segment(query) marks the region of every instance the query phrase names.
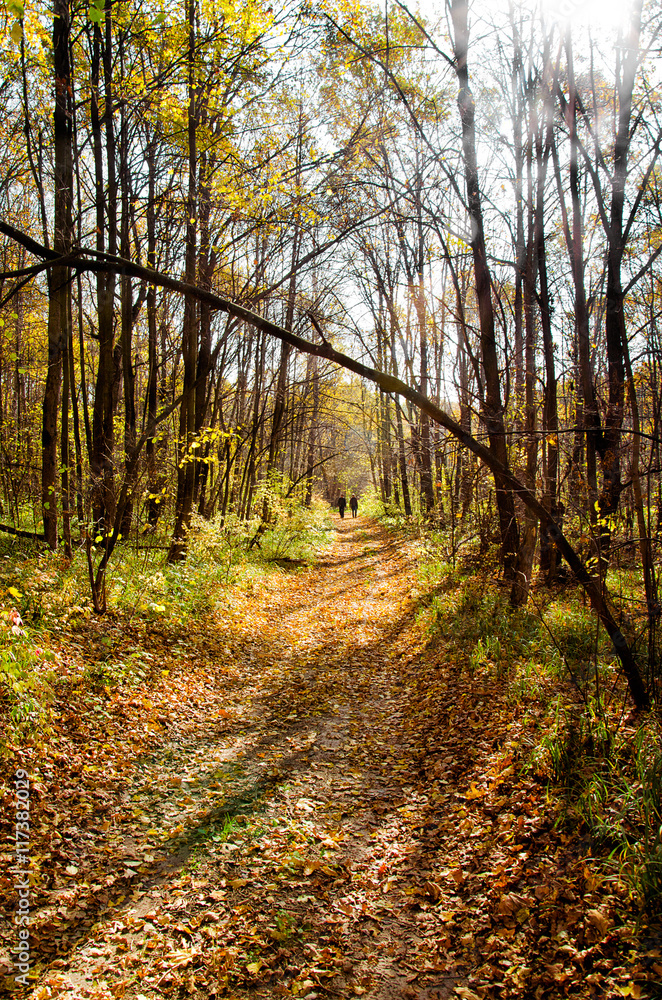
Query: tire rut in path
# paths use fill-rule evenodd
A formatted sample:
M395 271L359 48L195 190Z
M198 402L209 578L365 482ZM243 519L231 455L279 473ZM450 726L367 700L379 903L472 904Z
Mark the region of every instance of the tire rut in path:
M440 958L449 915L418 907L408 872L418 849L411 832L419 800L417 766L399 729L407 712L408 692L403 670L424 647L411 597L413 554L372 523L341 520L332 553L315 568L279 577L275 590L257 595L245 633L253 638L243 668L253 678L234 721L213 734L191 730L141 761L141 775L130 792L138 822L118 843L127 858L150 859L131 876L131 897L103 916L70 957L43 977L53 996L166 996L182 985L195 996L363 996L379 1000L449 996L456 981Z

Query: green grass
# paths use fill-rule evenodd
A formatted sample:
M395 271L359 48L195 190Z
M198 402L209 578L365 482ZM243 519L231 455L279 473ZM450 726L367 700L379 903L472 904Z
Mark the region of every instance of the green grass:
M643 718L637 731L623 723L628 696L610 642L576 586L553 590L534 587L527 609L511 609L507 594L490 572L469 572L467 565L453 569L446 557L443 540L427 537L423 543L419 576L421 612L433 643L443 643L458 669L466 674L467 684L473 686L479 677L500 681L515 712L522 703L536 703L542 710L539 742L533 749L521 747L520 756L539 777L550 782L550 792L563 804L562 815L574 833L579 827L593 842L607 873L630 886L632 900L645 912L652 914L662 911L662 727L655 713ZM638 573L617 568L609 576L610 591L622 600L629 633L634 635L642 603L642 589Z
M82 669L61 659L49 649L58 647L62 631L94 616L85 552L79 546L70 562L30 540L0 534L0 739L6 743L29 738L44 739L48 736L56 686L67 683L82 684L92 689L120 686L139 687L152 673L151 653L141 648L124 649L120 657L113 654L114 640L110 637L99 640L108 644L107 654ZM275 522L262 536L261 547L248 548L260 519L244 523L232 516L224 522L193 519L187 560L171 566L166 561L168 538L156 536L135 538L118 544L109 566L107 587L109 620L119 612L124 620L135 618L189 628L226 603L228 588L237 587L250 591L277 573L296 571L314 561L331 543L333 528L327 504L315 503L307 509L293 499L275 499L271 507Z
M249 548L249 542L257 530L259 518L244 523L232 515L224 523L194 518L189 538L187 560L170 566L166 561L168 539L164 536L129 540L118 545L109 565L107 586L109 609L139 614L148 619L171 618L182 620L211 611L223 600L223 592L230 586L252 587L273 573L283 571L278 561L291 562L294 567L313 563L330 544L333 528L327 505L314 503L310 509L290 500L281 502L278 510L272 510L276 521L260 538L260 547ZM62 625L93 614L85 553L79 549L70 563L21 539L0 539L0 600L8 607L10 602L17 607L27 625L34 634L57 629ZM9 587L19 591L20 598L11 598Z

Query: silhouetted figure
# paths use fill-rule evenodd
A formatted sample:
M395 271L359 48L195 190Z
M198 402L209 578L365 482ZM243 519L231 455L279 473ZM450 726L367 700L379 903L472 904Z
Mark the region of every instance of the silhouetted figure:
M346 498L342 495L338 500L338 506L340 517L344 519L344 515L346 506Z
M357 518L358 504L358 500L356 496L352 495L350 502L350 506L353 518Z

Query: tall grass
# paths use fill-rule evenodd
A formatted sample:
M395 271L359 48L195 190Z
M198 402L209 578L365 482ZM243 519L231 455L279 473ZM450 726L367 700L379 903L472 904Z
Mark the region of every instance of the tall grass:
M662 913L662 725L654 712L640 720L638 728L627 722L627 691L607 637L599 630L580 590L571 585L555 591L534 587L527 609L510 609L506 593L489 569L474 570L470 559L453 569L445 544L428 536L422 544L419 573L420 601L432 642L443 642L468 686L474 686L481 676L502 682L506 699L515 705L524 700L538 702L541 734L535 747L522 747L520 755L556 795L574 829L579 825L592 841L606 868L617 866L620 878L626 882L643 912ZM632 600L633 584L629 580L628 599Z

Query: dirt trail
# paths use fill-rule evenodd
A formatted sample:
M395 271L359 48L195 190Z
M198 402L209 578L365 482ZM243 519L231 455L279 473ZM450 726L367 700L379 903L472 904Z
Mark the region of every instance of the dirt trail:
M68 645L102 680L60 697L61 719L48 747L27 749L20 763L31 773L31 838L34 876L30 934L37 1000L147 1000L187 996L239 1000L278 998L364 997L368 1000L508 1000L660 995L645 990L659 958L659 939L641 940L635 925L622 919L628 889L596 864L529 757L540 741L542 708L536 692L513 695L509 665L500 661L476 670L470 615L444 617L454 635L430 637L420 616L415 545L363 519L338 521L335 544L319 565L271 574L260 586L227 589L220 607L186 632L173 620L89 619L68 635ZM152 664L148 684L105 686L102 669L111 641L114 664L138 654ZM0 872L0 901L8 918L0 939L10 944L14 895ZM460 598L481 605L480 583L476 580ZM0 962L9 984L9 947Z
M380 1000L399 997L446 997L458 980L446 953L453 914L437 905L442 891L420 860L415 826L417 809L426 803L415 778L419 764L402 727L407 705L409 667L423 644L413 611L411 552L371 522L347 519L338 522L334 548L318 566L279 576L276 592L260 591L250 603L250 614L236 626L243 638L240 668L225 693L217 692L193 724L185 711L170 720L170 738L161 749L140 759L128 794L134 821L108 833L107 851L126 882L125 894L100 909L95 925L82 931L74 946L45 970L35 994L41 997L151 997L177 995L180 988L199 996L363 996ZM416 889L408 874L413 865L424 888Z

